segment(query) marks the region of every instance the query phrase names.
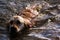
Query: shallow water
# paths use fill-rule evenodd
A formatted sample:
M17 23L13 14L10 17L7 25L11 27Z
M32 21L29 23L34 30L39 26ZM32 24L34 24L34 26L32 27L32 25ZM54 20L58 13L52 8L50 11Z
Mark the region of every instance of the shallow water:
M29 32L26 33L25 31L24 34L20 34L18 33L18 34L16 33L16 35L15 35L17 37L10 39L8 31L6 27L6 24L5 23L8 22L8 20L10 20L13 15L16 15L17 12L21 11L28 4L28 2L30 3L34 1L29 2L30 0L29 1L23 1L23 0L21 1L19 0L17 1L17 0L0 0L0 40L60 40L60 12L59 11L60 11L60 9L58 10L57 9L54 9L51 11L51 9L49 9L51 13L50 15L49 13L45 14L45 12L43 12L43 16L40 16L37 18L39 20L37 21L38 24L36 26L39 26L37 28L31 28L31 30L29 30ZM49 6L45 5L45 9L42 10L47 10L49 8ZM49 19L53 20L50 22ZM56 4L53 4L53 5L56 5ZM54 18L54 19L51 19L51 18ZM50 6L52 6L52 4ZM46 6L48 7L46 8ZM56 18L54 18L55 16ZM36 1L34 2L35 3ZM39 2L40 3L40 1ZM41 24L43 24L41 25ZM42 3L42 2L41 2ZM60 5L60 4L59 4ZM57 11L56 10L57 10ZM56 16L57 16L57 17ZM17 36L16 35L17 35Z

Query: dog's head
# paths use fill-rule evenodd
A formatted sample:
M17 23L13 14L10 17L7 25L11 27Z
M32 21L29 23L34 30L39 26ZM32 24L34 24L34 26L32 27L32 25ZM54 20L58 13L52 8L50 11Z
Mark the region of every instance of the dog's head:
M14 28L12 30L16 31L17 32L21 31L24 27L24 23L21 17L20 18L15 16L13 17L14 19L9 21L8 24L9 24L8 27L11 31L11 28Z
M25 24L23 24L17 20L11 20L9 24L11 25L8 27L13 28L12 30L16 31L17 32L21 31L23 29L24 25ZM10 29L10 30L11 30L12 29Z

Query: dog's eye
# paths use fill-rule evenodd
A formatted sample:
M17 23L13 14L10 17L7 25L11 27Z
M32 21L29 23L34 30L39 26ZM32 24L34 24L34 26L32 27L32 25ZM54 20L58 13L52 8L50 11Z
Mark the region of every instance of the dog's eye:
M14 21L12 20L11 19L10 24L13 24Z
M16 22L17 24L21 24L21 23L18 19Z

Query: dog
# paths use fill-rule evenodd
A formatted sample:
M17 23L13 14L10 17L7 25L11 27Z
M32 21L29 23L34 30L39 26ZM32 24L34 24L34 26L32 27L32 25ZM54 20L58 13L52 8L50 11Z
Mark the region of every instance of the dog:
M18 32L24 28L24 26L27 26L28 24L28 28L32 27L36 24L35 23L34 19L39 15L39 11L38 10L42 9L42 6L40 5L36 5L38 4L30 5L31 4L27 5L27 7L21 11L21 15L19 15L20 13L18 15L14 15L13 17L14 19L9 21L8 23L9 25L10 26L15 29L16 32Z

